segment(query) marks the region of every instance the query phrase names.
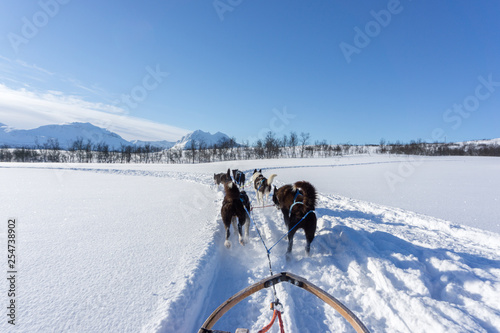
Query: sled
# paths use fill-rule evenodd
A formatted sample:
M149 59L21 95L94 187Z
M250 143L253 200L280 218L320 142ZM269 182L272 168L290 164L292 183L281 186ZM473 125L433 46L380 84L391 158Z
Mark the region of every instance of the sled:
M262 280L242 290L231 297L218 307L206 320L197 333L213 333L222 331L215 331L210 330L223 315L242 300L263 289L273 286L282 282L288 282L311 293L332 307L349 322L356 332L361 333L369 332L362 322L357 318L355 314L334 297L305 279L296 275L286 272L282 272ZM237 329L241 332L249 332L245 329Z

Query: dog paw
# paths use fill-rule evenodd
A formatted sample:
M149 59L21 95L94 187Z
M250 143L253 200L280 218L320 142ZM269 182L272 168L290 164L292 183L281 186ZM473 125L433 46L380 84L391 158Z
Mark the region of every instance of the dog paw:
M225 247L229 249L231 246L231 242L228 240L226 240L224 244L225 246Z
M245 246L246 242L243 238L239 240L240 244L244 246Z

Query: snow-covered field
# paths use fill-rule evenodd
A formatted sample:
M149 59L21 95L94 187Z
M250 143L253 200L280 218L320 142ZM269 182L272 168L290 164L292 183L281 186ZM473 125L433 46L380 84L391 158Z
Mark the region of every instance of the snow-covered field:
M0 294L3 309L0 332L195 332L214 309L234 293L269 275L266 253L253 226L250 230L250 243L242 247L232 232L233 248L224 248L223 228L219 215L223 192L212 185L213 172L224 172L228 167L246 170L248 177L254 168L263 168L264 175L277 174L277 186L303 179L315 184L319 192L318 227L309 258L304 255L304 237L301 230L296 234L292 260L285 260L286 243L280 242L271 253L274 272L287 271L301 276L335 296L353 311L372 332L500 332L500 163L498 158L428 158L413 160L403 157L377 155L324 159L263 160L193 165L0 164L0 220L0 249L4 249L2 268L7 272L7 220L17 218L16 326L8 324L7 310L9 282L5 279ZM353 332L348 323L322 302L293 285L279 284L276 291L284 307L285 332ZM267 289L253 295L226 314L214 328L230 331L242 326L256 331L268 323L272 314L268 307L273 294ZM253 210L253 219L270 245L286 232L281 213L272 207ZM251 200L255 201L255 191L248 189Z

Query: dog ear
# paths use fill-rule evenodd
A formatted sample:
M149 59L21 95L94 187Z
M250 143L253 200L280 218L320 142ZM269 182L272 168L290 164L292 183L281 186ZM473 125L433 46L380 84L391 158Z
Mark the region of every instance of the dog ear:
M262 169L261 170L260 168L259 173L262 173Z

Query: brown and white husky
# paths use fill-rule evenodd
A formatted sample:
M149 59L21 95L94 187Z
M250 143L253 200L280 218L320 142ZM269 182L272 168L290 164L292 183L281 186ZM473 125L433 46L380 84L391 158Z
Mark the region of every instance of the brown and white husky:
M265 178L262 174L262 168L258 172L256 168L252 176L252 180L256 194L257 200L260 204L264 205L264 199L266 202L268 197L271 191L271 186L273 179L278 175L272 174L269 179Z

